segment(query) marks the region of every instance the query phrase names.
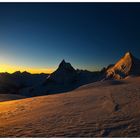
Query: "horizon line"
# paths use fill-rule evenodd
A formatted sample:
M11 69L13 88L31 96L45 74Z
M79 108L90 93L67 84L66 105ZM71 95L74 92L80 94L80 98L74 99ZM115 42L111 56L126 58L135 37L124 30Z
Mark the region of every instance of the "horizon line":
M7 73L12 74L16 72L22 72L20 73L26 72L32 74L39 74L43 73L46 74L50 74L54 72L57 68L58 67L48 68L31 67L23 66L14 65L4 64L0 64L0 73ZM104 68L105 68L109 65L105 66L103 66L103 67L99 69L100 68L93 69L95 70L91 69L93 70L89 69L91 70L84 68L86 69L80 68L76 68L76 70L86 70L91 72L95 72L100 71ZM125 56L128 52L129 53L133 54L129 51L128 50L125 54Z

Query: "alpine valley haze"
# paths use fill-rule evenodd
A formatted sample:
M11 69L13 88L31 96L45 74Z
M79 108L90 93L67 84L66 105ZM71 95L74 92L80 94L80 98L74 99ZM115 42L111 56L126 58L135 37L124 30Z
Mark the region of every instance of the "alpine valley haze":
M52 138L86 137L90 138L107 137L140 137L140 3L65 3L14 3L0 3L0 138L29 138L33 138L37 137L46 138Z

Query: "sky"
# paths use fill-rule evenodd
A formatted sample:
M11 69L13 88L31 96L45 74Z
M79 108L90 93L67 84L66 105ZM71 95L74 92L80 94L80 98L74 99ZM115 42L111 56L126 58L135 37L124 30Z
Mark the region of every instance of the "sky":
M99 70L108 65L114 63L128 51L131 51L136 57L140 58L140 4L136 3L120 3L122 4L116 3L19 3L0 3L0 72L13 72L18 70L22 71L26 70L32 73L42 73L40 72L50 73L55 70L58 66L62 59L64 59L72 64L75 68L82 69L86 69L92 71Z

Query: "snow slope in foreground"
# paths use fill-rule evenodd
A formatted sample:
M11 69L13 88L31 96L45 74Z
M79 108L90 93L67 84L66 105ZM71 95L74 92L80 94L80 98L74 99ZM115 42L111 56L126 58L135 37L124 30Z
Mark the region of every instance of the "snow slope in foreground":
M135 78L129 78L125 80L117 81L108 81L98 82L91 84L83 86L73 91L61 94L44 96L28 98L19 100L0 102L0 137L140 137L140 130L139 132L140 123L140 77Z

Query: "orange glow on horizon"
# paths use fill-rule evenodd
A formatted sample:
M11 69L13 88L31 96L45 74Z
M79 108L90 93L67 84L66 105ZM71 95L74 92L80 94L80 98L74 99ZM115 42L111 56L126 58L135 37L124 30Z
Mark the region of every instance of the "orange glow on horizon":
M26 71L33 74L42 73L48 73L48 74L53 72L54 70L54 68L42 68L30 67L16 66L11 65L13 66L6 64L0 64L0 73L4 72L13 73L17 71L23 72Z

